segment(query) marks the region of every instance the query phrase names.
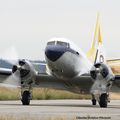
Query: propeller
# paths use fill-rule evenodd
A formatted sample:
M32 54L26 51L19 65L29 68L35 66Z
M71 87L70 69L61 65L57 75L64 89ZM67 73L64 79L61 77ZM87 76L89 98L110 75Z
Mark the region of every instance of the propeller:
M16 73L12 74L4 81L3 80L2 86L9 87L20 87L20 77L17 76L19 76L19 72L17 71Z
M10 64L11 65L17 64L18 62L18 56L17 51L14 46L13 46L9 48L4 52L0 54L0 55L3 61L4 61ZM20 82L19 77L16 76L19 76L19 72L14 73L16 74L12 74L8 77L7 78L7 79L3 81L4 82L0 84L3 86L8 87L15 87L20 85L19 82Z
M91 88L91 93L97 93L95 94L100 93L106 91L108 82L110 79L108 76L109 76L110 72L108 68L108 66L103 63L98 63L94 64L94 65L91 70L90 73L90 74L92 78L94 83L92 87Z
M14 86L21 86L21 82L23 81L20 81L30 73L30 69L29 66L26 66L26 61L24 60L18 60L18 63L15 65L13 65L12 72L12 74L2 83L9 85L7 84Z
M17 49L16 51L15 47L11 46L13 47L11 47L1 54L1 58L3 58L3 60L12 65L12 72L10 76L4 81L3 82L1 85L7 87L16 87L21 86L21 79L26 76L29 72L30 70L25 68L25 60L19 60L18 58Z
M18 72L19 71L19 76L21 79L26 76L27 74L29 74L30 71L30 68L28 66L26 66L26 63L24 59L23 60L19 60L17 65L13 65L12 72L13 74L16 74L16 72ZM27 67L27 68L26 68Z
M11 70L11 74L7 79L3 81L3 85L10 87L11 86L15 86L17 87L23 85L27 85L33 83L33 79L35 79L35 76L36 72L31 62L27 60L23 59L18 59L18 56L16 51L14 47L11 48L11 50L10 48L8 53L8 49L5 55L3 55L7 57L4 57L6 62L10 63L11 65L12 63L12 68L13 69L9 69L9 71Z
M105 64L101 63L96 63L93 67L90 72L91 77L95 80L98 79L100 80L101 79L106 78L109 73L109 69L108 68ZM102 78L100 78L100 77L101 77Z

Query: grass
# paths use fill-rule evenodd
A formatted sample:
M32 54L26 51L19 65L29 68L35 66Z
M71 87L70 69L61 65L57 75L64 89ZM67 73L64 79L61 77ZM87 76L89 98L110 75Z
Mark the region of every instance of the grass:
M90 95L76 94L70 92L58 90L48 89L38 88L34 88L33 91L33 99L41 100L42 99L88 99L92 97ZM60 115L58 116L46 116L48 115L43 116L39 116L33 115L34 116L27 114L17 115L17 116L13 114L0 114L0 120L67 120L68 118L68 117ZM20 96L20 89L12 88L0 87L0 100L19 100ZM114 93L111 95L112 99L120 99L120 94ZM69 120L77 120L75 116L71 116Z
M39 100L48 99L46 100L51 99L89 99L90 97L90 95L78 94L72 93L67 91L57 90L50 89L44 88L34 88L32 94L33 99ZM0 87L0 100L18 100L20 97L20 89L16 88L12 88Z
M20 98L20 89L12 88L0 87L0 100L16 100Z
M35 88L34 87L33 92L32 96L33 94L33 99L39 100L48 99L46 100L53 99L90 99L91 97L91 95L89 94L77 94L66 91L58 90L49 89L45 88ZM19 100L20 98L20 89L16 88L12 88L0 87L0 100ZM111 99L120 99L120 94L114 93L111 94Z
M45 89L41 88L34 88L33 91L33 99L38 99L36 100L45 99L88 99L92 96L88 95L82 94L77 94L66 91L59 90L47 89L43 88Z
M0 120L67 120L68 118L65 116L45 116L47 117L33 116L23 115L19 115L19 118L18 116L10 115L0 115ZM76 120L76 116L75 118L74 116L69 119L69 120Z

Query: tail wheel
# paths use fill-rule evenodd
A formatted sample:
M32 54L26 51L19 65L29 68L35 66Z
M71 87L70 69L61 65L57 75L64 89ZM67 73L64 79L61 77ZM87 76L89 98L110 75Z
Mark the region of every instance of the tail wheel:
M24 91L22 95L22 99L21 100L23 105L29 105L30 103L30 92L28 91Z
M106 93L102 94L101 94L99 103L100 107L107 108L107 102L108 104L107 95Z

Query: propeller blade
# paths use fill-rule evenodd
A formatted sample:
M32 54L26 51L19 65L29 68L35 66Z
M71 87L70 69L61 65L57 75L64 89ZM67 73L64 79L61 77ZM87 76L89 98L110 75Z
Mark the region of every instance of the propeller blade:
M17 69L17 71L8 77L3 83L3 85L7 86L11 86L18 87L21 85L20 78L20 73Z
M104 92L105 90L106 92L107 87L106 86L107 84L105 80L100 78L99 75L94 82L91 88L90 92L95 94L99 94Z

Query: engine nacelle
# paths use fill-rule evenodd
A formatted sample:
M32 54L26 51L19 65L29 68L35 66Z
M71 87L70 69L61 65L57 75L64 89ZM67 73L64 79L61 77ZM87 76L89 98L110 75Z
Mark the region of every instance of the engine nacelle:
M23 59L24 60L19 60L17 65L14 65L12 69L12 72L15 76L16 77L20 79L22 85L23 84L25 83L26 84L31 84L35 78L36 73L34 68L32 64L27 60Z
M110 67L103 63L96 63L92 68L90 71L90 74L93 80L105 80L109 81L110 80L114 80L115 77Z

